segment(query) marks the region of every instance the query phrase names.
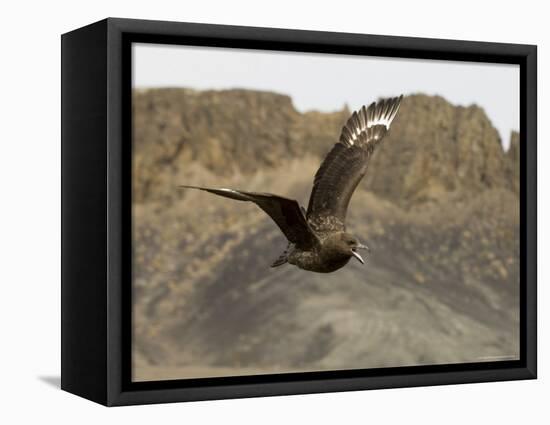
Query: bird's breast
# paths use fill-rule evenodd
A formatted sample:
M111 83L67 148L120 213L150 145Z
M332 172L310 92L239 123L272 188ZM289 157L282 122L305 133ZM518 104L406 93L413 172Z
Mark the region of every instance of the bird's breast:
M302 269L315 272L324 273L329 273L337 270L347 264L350 258L349 256L345 257L340 255L330 255L330 253L326 253L321 250L309 251L305 251L295 250L288 258L290 264L292 264Z

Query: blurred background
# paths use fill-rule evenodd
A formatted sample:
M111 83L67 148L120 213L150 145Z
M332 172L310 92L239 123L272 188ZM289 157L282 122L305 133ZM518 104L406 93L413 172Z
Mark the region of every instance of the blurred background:
M133 142L134 292L133 380L179 379L197 377L501 360L519 358L519 137L519 73L512 66L245 52L230 60L227 50L141 46L134 46ZM382 96L407 94L390 132L373 157L366 176L353 197L348 214L348 230L371 246L365 267L355 262L328 276L304 271L291 266L268 267L286 246L285 239L272 221L253 204L240 203L201 192L177 190L179 184L232 187L246 190L271 192L294 198L306 206L315 170L337 139L351 111Z

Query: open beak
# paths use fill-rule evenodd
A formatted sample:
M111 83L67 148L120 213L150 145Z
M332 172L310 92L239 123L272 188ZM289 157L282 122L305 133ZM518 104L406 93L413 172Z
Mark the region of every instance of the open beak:
M365 244L359 243L356 248L357 249L364 249L368 251L369 252L370 252L370 248Z
M363 259L359 253L358 253L354 250L352 250L352 254L360 263L365 264L364 260Z

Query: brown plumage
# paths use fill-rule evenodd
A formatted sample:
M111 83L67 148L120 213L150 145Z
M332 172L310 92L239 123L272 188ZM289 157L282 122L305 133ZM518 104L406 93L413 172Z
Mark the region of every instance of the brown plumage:
M254 203L270 216L289 241L287 249L272 265L273 267L289 263L306 270L325 273L334 271L346 265L352 256L364 263L363 259L357 249L369 249L345 231L345 220L348 206L355 189L365 174L369 160L375 148L387 132L398 111L403 96L378 101L353 113L343 128L339 141L326 156L315 176L307 211L302 208L297 201L272 194L252 192L222 188L211 188L192 186L180 186L184 188L200 189L221 196L240 201L249 201Z

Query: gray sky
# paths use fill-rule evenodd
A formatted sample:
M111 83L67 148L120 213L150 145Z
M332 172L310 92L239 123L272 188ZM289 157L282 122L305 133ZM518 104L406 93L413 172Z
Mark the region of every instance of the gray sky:
M169 87L185 87L197 89L215 89L242 88L271 91L291 96L294 106L300 111L312 110L329 111L340 110L346 102L351 109L355 110L379 97L418 93L442 96L454 104L467 106L473 103L482 106L501 135L504 146L508 147L510 130L519 130L519 65L404 59L301 53L278 52L255 50L146 44L133 44L133 82L135 88Z

